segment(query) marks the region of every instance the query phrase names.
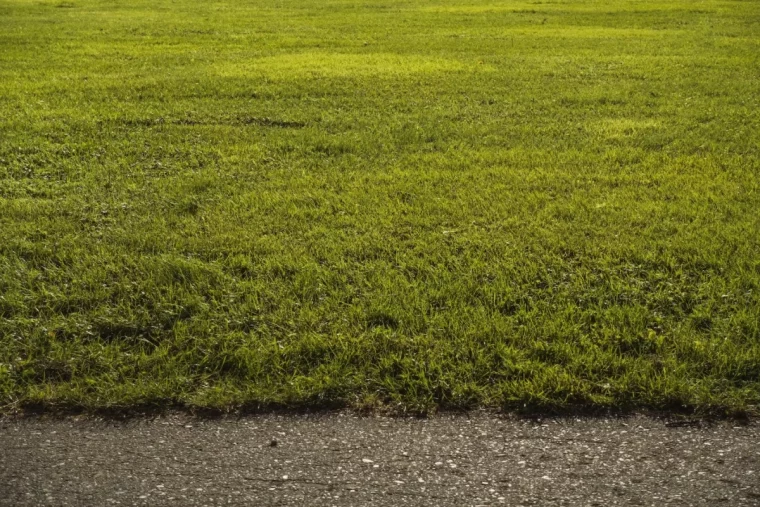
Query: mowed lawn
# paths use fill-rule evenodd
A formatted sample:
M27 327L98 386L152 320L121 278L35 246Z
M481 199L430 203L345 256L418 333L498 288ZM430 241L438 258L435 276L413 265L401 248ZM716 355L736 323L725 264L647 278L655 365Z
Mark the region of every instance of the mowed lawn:
M190 1L0 0L0 414L31 407L113 409L179 406L227 410L281 407L346 407L411 412L480 407L537 412L661 410L719 414L760 413L760 3L754 0L654 1L318 0Z

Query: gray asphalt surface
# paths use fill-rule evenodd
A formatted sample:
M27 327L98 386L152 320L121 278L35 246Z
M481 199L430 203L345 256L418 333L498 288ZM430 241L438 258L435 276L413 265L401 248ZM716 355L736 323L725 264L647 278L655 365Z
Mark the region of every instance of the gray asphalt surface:
M306 416L258 416L212 420L174 414L157 418L116 422L88 418L0 420L0 506L218 505L426 506L513 505L760 505L760 425L741 426L729 422L697 427L672 427L660 420L645 418L526 421L502 419L490 414L440 416L425 420L360 417L349 414Z

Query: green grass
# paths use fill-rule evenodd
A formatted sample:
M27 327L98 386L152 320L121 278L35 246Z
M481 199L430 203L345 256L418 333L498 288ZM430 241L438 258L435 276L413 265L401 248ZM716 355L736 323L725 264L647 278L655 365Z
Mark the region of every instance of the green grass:
M264 406L342 406L410 411L477 407L546 411L655 409L757 414L760 410L760 3L754 0L493 2L482 0L369 1L283 0L212 3L191 1L0 1L0 413L34 406L98 409L173 405L219 409Z

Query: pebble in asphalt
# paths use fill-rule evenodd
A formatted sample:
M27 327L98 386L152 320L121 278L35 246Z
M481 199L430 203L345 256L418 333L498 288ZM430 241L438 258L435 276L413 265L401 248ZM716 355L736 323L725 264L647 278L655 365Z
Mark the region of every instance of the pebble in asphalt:
M0 506L103 506L120 505L157 506L276 505L356 506L596 505L760 505L760 425L723 422L707 425L673 427L662 420L640 417L617 419L556 419L537 421L501 418L492 414L444 415L426 419L367 417L341 413L305 416L264 415L239 418L203 419L180 414L121 422L88 418L28 418L0 420Z

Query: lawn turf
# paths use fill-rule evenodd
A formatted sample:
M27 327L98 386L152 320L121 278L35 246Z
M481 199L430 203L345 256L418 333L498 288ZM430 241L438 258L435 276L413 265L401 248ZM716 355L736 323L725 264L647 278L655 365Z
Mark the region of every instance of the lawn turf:
M29 407L104 409L170 405L207 408L341 406L423 412L443 408L489 407L545 412L655 409L723 413L760 413L760 3L756 1L561 1L553 2L285 0L210 2L189 1L0 0L0 413Z

